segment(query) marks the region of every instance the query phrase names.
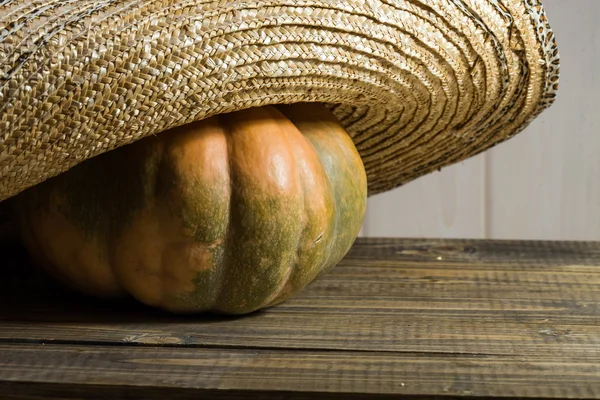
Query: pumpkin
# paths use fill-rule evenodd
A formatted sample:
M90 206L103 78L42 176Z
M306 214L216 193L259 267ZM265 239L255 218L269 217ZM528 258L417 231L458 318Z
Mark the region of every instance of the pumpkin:
M304 103L285 106L264 106L216 116L175 128L104 153L81 163L67 171L27 190L15 197L14 206L23 240L33 258L59 280L86 294L105 297L131 295L145 304L178 313L212 312L242 315L284 301L339 262L350 248L359 232L366 207L367 179L361 159L350 137L328 109L321 105Z

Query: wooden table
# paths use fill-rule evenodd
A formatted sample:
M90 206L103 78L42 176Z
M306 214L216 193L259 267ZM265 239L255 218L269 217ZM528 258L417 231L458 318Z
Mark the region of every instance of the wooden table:
M372 399L412 396L445 397L600 398L600 243L444 240L359 239L346 259L329 274L283 305L243 317L174 316L149 309L131 301L103 303L62 291L46 281L27 277L22 254L16 254L5 264L0 293L0 398L39 399L198 399L202 398L253 399L313 399L317 398Z

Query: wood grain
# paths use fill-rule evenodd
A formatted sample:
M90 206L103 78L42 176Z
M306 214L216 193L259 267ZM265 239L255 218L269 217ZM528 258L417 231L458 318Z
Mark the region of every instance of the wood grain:
M0 287L0 398L112 398L197 398L201 396L231 398L372 398L376 395L463 397L600 398L600 242L577 242L506 241L360 238L342 263L291 300L279 306L243 317L214 316L175 316L152 310L131 300L102 302L64 291L28 264L23 253L12 249Z
M148 388L158 387L178 389L219 389L225 391L254 391L258 393L273 391L288 391L307 394L335 393L350 396L354 394L383 394L497 396L587 397L600 394L600 366L597 362L571 359L568 365L557 363L555 359L526 360L521 357L512 358L487 356L424 357L418 354L393 354L308 351L270 350L130 348L107 346L4 345L0 347L0 352L17 363L2 363L0 373L9 381L15 377L32 385L36 383L53 383L58 380L70 385L95 385L114 388L111 395L119 395L126 388L130 391L143 389L147 398L156 398Z

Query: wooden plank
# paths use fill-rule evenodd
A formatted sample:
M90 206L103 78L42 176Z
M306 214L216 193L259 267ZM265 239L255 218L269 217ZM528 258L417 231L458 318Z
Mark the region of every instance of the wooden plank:
M592 398L600 396L600 364L595 361L570 359L562 364L555 358L529 360L517 355L500 357L494 356L479 356L425 357L421 355L388 353L262 350L114 347L109 346L25 345L0 345L0 395L13 395L16 388L22 397L38 394L41 387L45 394L67 395L72 387L80 388L93 384L94 390L79 390L78 398L128 398L163 399L166 393L170 399L199 397L207 392L229 394L240 391L269 399L269 392L302 394L304 398L334 394L340 398L352 398L355 394L365 396L370 394L393 395L433 395L481 397L494 396L562 398ZM28 382L15 387L12 382ZM154 389L172 389L165 393Z
M560 88L555 104L547 111L541 114L523 133L501 145L497 146L488 153L489 173L488 217L490 230L488 238L537 239L558 240L600 240L600 179L600 164L598 160L600 115L597 111L599 103L597 94L600 90L600 81L597 77L600 66L600 52L589 50L600 48L600 32L597 28L597 23L600 18L600 2L596 0L579 0L575 3L562 0L543 0L544 6L558 42L561 55Z
M455 237L484 238L484 222L485 208L484 199L484 155L479 155L460 163L448 167L420 178L392 191L369 197L363 229L364 237L425 237L446 238Z
M268 391L275 398L286 398L292 390L298 398L330 395L348 399L352 395L369 397L371 393L446 396L599 397L600 375L600 242L560 242L359 238L346 258L334 270L282 305L242 317L210 316L176 316L149 309L132 301L101 302L61 290L27 263L22 252L6 259L4 278L0 283L0 394L22 393L32 399L41 393L86 398L179 398L165 390L173 387L180 399L205 394L256 398L256 391Z
M11 286L0 289L0 342L26 343L119 344L319 349L460 354L489 354L504 355L517 353L528 356L547 353L584 358L600 357L600 333L596 330L600 320L600 245L593 243L508 242L359 239L348 257L327 276L316 282L298 296L279 306L244 317L202 316L183 317L164 314L130 302L100 302L59 291L53 287L46 292L34 285L30 292L13 284L19 275L13 272ZM26 274L22 281L33 283Z

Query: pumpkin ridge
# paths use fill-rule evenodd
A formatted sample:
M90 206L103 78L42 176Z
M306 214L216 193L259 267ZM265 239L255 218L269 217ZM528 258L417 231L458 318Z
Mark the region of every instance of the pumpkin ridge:
M291 164L294 169L294 175L296 183L300 187L300 191L302 198L300 202L302 204L301 217L301 222L298 227L296 244L294 246L295 250L290 260L290 264L287 269L287 273L279 289L269 298L264 302L269 305L273 300L278 298L285 294L286 288L291 284L292 278L299 268L298 263L300 258L301 246L304 240L304 235L309 224L307 216L308 212L306 201L306 188L304 180L298 167L297 160L298 156L295 152L291 151L290 157L295 161ZM284 116L277 108L273 107L273 112L276 113L286 121L289 129L293 129L299 135L297 139L299 141L305 140L302 134L296 126L286 120ZM294 148L290 137L291 133L282 131L283 138L285 138L289 148Z
M177 138L173 138L169 159L173 164L173 179L177 180L176 190L169 198L174 202L168 206L187 231L180 242L171 244L172 248L180 247L185 250L188 257L180 262L187 262L192 276L188 282L191 289L174 293L168 298L173 306L181 311L199 309L210 311L216 310L222 286L223 275L228 269L225 253L228 247L229 229L231 206L231 180L229 176L229 158L227 135L221 122L215 116L204 121L199 122L183 136L180 143ZM208 140L224 143L225 152L220 148L216 149L218 156L227 157L226 161L215 167L212 163L210 146L198 144ZM202 157L204 162L189 162L190 157ZM211 190L214 183L223 184L215 190ZM203 181L208 177L215 180L212 182ZM189 151L184 150L189 145Z
M250 312L263 307L273 293L280 290L282 280L288 272L294 252L293 248L300 233L299 212L296 183L291 162L290 149L282 127L287 126L284 117L273 108L247 110L226 121L230 126L230 156L233 160L230 175L234 184L232 202L235 206L231 214L234 240L230 250L235 253L236 262L228 268L228 276L224 280L229 290L228 297L223 299L221 306L225 311L242 312Z
M335 251L336 243L335 237L337 238L339 226L339 196L336 190L334 183L331 178L331 172L326 168L327 163L323 162L323 154L322 156L323 149L319 149L315 142L312 140L311 135L307 135L306 137L311 146L314 150L316 154L323 166L325 178L330 191L333 197L332 208L332 220L330 221L331 225L331 238L328 242L327 251L327 255L322 266L319 271L332 268L332 259ZM325 152L329 152L328 148Z
M326 178L331 186L331 192L335 199L333 206L335 210L334 224L334 237L330 253L327 262L329 266L321 270L320 275L326 273L342 259L354 241L349 238L356 233L343 229L347 225L351 226L363 218L366 205L366 195L360 193L366 184L366 176L363 163L350 137L333 114L327 109L323 107L316 107L310 103L298 103L291 105L282 105L278 106L286 117L296 125L314 147L324 169ZM362 187L357 191L343 190L348 187L358 188L357 183Z
M281 296L287 286L292 284L292 277L300 267L298 263L302 249L302 244L307 233L309 223L308 218L307 196L306 194L307 190L305 182L302 178L297 163L297 158L295 154L293 154L295 163L293 164L296 172L296 179L298 180L302 190L300 190L302 197L302 209L303 223L299 228L300 232L299 233L297 242L295 245L294 257L291 263L286 279L281 288L275 297L276 298ZM301 132L298 131L302 140L305 140Z
M286 137L294 140L292 148L296 149L292 156L302 198L303 224L299 229L299 236L296 245L295 257L285 283L280 291L269 300L267 306L276 305L311 282L330 261L333 244L335 228L331 222L336 213L336 206L332 194L333 188L329 179L325 177L326 173L317 149L301 129L284 114L278 107L277 111L290 123L290 129ZM314 192L316 188L317 195L322 202L315 202ZM307 184L307 179L311 180L312 190ZM303 162L307 163L308 169L304 169ZM310 207L311 203L315 207Z
M299 192L301 193L302 199L301 203L302 205L301 217L302 223L300 224L296 233L297 240L294 246L295 250L286 269L286 275L282 280L279 288L271 296L264 300L264 303L268 305L274 305L278 298L280 298L290 284L298 266L298 262L300 257L301 245L303 242L304 236L309 224L307 217L308 212L306 202L306 186L301 176L301 172L297 165L297 154L293 152L289 152L291 157L295 162L291 164L294 169L294 174L295 181L300 188ZM291 139L290 141L290 134L280 129L282 137L284 137L288 148L294 147ZM302 134L292 123L289 129L294 128L300 136L298 140L303 140L304 138ZM271 110L279 116L284 117L274 106Z
M226 214L227 222L224 237L224 241L222 261L222 267L219 272L220 276L217 283L218 287L215 292L213 303L209 305L209 310L218 311L218 306L223 295L225 277L230 269L231 261L231 251L233 238L232 231L231 216L235 205L233 201L234 185L234 180L232 175L231 140L231 127L221 113L215 116L220 126L223 126L223 134L226 146L225 157L227 157L225 164L227 168L226 176L228 176L229 189L228 192L228 211Z

